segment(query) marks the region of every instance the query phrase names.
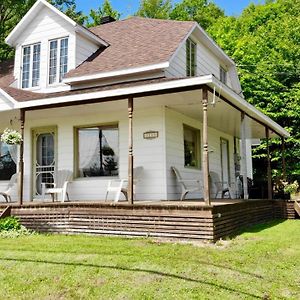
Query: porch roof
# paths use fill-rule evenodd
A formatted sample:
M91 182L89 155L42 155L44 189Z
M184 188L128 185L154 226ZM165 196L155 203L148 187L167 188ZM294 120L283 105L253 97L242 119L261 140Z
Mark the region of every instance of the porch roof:
M269 128L276 134L283 137L288 137L289 133L282 127L260 111L250 104L243 98L227 86L222 83L212 75L189 78L161 78L149 80L142 80L133 82L121 83L84 89L73 90L55 93L35 93L22 90L11 87L1 87L2 95L6 96L7 100L11 101L13 109L22 109L33 110L46 108L67 106L125 99L129 97L137 98L149 96L184 92L187 91L200 90L205 86L209 87L211 94L211 98L213 93L217 94L216 98L221 99L232 107L259 123Z

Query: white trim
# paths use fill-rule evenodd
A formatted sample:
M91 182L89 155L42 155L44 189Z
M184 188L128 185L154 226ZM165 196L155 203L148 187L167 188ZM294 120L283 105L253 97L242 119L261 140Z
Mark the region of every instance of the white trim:
M83 101L85 100L100 99L112 97L122 97L126 98L126 96L140 94L148 92L161 91L175 88L190 87L208 84L211 88L215 87L222 92L220 93L225 97L234 105L249 115L249 116L254 118L261 122L282 136L289 137L290 135L287 131L274 121L265 115L217 79L212 75L205 75L205 76L182 79L174 80L163 82L123 88L89 93L42 99L20 102L15 103L14 109L28 108L32 107L49 105L49 103L54 104L58 104Z
M26 27L26 22L30 22L30 19L31 15L37 14L39 10L43 5L45 6L55 13L61 17L72 26L74 27L76 32L81 33L87 37L88 39L106 47L108 46L108 43L96 35L91 32L87 29L79 25L74 21L56 8L45 0L38 0L25 15L12 31L6 38L5 40L8 45L12 46L16 46L14 43L21 33Z
M20 103L17 101L7 93L1 88L0 89L0 94L6 99L11 102L14 106L14 107L18 105Z
M97 74L88 75L84 76L74 77L65 78L62 82L68 84L77 83L82 83L86 81L90 81L100 79L113 77L120 76L128 75L145 72L158 70L166 68L170 67L169 66L169 62L165 62L157 64L144 66L142 67L130 68L114 71L97 73Z

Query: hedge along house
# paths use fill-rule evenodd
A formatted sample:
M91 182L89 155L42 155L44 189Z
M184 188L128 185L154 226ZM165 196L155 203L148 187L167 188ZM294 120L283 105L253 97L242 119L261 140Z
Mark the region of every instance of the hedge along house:
M240 196L235 184L236 175L252 176L251 153L251 140L278 136L282 138L288 136L287 131L248 103L243 96L234 62L225 54L197 23L137 18L108 22L97 27L87 29L77 24L44 0L38 0L6 39L7 43L16 49L14 61L3 62L0 66L0 133L6 128L18 129L24 138L18 150L1 143L0 188L6 185L11 175L18 170L21 175L19 196L16 192L14 199L21 203L40 199L42 182L52 182L57 170L71 170L75 177L69 188L70 201L100 201L105 199L108 180L118 178L129 179L129 202L133 203L133 166L143 166L143 172L136 188L136 202L143 200L177 200L180 196L179 187L171 167L175 166L185 179L201 179L203 192L190 193L187 198L204 199L207 205L214 194L213 187L209 188L209 172L216 172L222 181L231 183L236 197ZM244 197L247 198L247 181L244 179ZM269 175L269 195L271 199L271 178Z

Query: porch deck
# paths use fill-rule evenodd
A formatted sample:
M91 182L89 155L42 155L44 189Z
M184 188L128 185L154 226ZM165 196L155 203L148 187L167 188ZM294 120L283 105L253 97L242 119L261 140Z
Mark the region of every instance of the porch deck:
M204 202L199 200L183 201L136 201L133 206L125 202L64 202L45 203L39 202L26 203L22 206L12 203L8 209L10 215L19 217L22 224L29 228L42 232L70 234L78 234L83 233L88 234L151 237L206 240L213 241L235 234L244 227L277 219L287 218L289 213L287 202L279 200L246 200L214 199L211 206L205 206ZM6 204L0 204L0 213L5 210Z

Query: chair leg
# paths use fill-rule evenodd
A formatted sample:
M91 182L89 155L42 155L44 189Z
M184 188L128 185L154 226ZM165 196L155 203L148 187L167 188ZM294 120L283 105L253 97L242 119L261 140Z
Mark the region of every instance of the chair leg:
M7 202L12 202L11 197L10 195L7 195Z
M55 200L55 196L52 192L50 195L51 195L52 201L53 203Z
M188 191L184 190L181 195L181 196L180 200L183 201L184 201L186 196L188 193Z

